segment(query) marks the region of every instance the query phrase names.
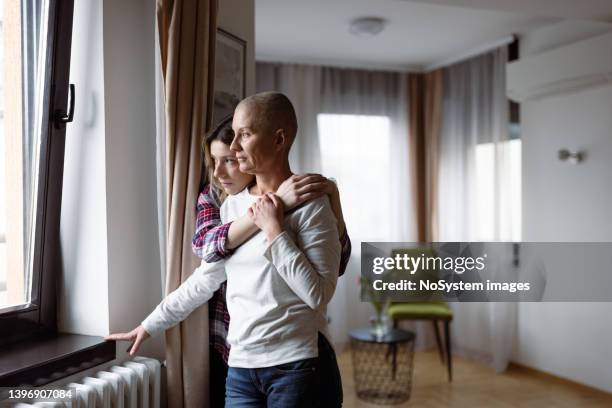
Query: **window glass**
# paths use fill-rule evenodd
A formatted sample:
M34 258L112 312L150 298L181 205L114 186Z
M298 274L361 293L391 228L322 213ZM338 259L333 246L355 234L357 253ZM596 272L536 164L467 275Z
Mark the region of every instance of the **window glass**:
M348 231L356 244L360 241L386 241L390 235L391 215L390 166L384 165L390 161L390 119L385 116L337 114L318 114L318 124L323 174L336 180L341 193L343 212Z
M45 59L46 24L40 23L47 20L48 1L35 0L12 1L0 0L0 308L27 303L31 300L32 269L31 262L33 245L34 203L37 191L37 180L42 123L43 87L47 74L44 63Z
M478 212L476 231L477 235L476 240L481 241L490 241L495 240L521 242L521 139L513 139L496 144L490 143L477 144L476 149L476 170L477 184L476 184ZM499 226L499 234L495 234L495 227L496 211L506 215L498 218ZM502 181L496 184L496 179L498 175Z

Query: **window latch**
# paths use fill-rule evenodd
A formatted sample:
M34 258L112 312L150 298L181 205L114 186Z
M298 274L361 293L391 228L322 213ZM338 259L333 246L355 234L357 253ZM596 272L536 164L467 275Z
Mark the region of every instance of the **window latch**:
M54 123L56 128L60 129L59 128L66 123L72 122L74 117L75 101L75 85L70 83L69 88L69 109L67 114L64 110L59 109L55 111Z

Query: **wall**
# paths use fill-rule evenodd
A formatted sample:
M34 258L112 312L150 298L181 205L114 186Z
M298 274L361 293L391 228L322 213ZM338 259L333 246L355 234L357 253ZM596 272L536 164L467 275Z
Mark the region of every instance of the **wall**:
M521 109L523 132L523 241L612 241L612 186L609 179L612 174L612 114L612 84L523 103ZM612 311L612 303L521 303L519 307L517 341L513 356L514 361L582 383L612 392L612 349L612 327L608 324ZM556 152L561 148L578 149L587 151L587 159L579 165L559 162ZM549 40L532 38L524 43L534 47L526 53L534 53ZM574 30L583 39L582 30ZM602 270L602 274L611 272Z
M521 57L538 54L555 48L560 46L587 39L610 31L612 26L608 23L571 19L569 20L564 20L554 24L547 25L526 35L520 36L520 51Z
M105 92L104 104L106 128L106 162L108 265L109 332L125 331L134 327L158 304L162 293L160 275L156 185L155 71L155 2L141 0L137 1L105 0L103 4ZM159 358L163 355L160 347L154 350ZM143 349L149 356L153 350Z
M108 267L106 215L106 185L105 174L106 162L104 107L104 86L102 17L102 3L76 0L74 12L70 82L76 84L76 100L74 121L67 126L65 152L61 225L60 229L63 264L63 280L60 286L58 321L60 331L94 335L107 334L109 321L108 310Z
M219 2L218 25L219 27L240 38L247 41L246 72L246 96L255 93L255 4L254 0L224 0Z
M68 126L62 207L61 232L64 272L60 298L59 329L65 332L102 336L113 332L130 330L160 301L161 293L156 204L154 63L155 3L144 0L125 2L114 0L99 2L76 0L75 6L71 68L71 83L75 83L77 91L75 121ZM143 347L143 354L163 359L162 339L156 339ZM125 345L118 345L119 358L125 357Z

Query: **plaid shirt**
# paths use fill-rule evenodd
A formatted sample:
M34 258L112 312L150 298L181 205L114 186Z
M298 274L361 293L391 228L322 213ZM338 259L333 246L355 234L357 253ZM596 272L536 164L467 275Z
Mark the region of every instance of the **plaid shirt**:
M231 222L226 224L221 224L220 210L221 202L218 194L209 184L203 189L198 198L196 210L197 214L195 231L192 243L192 247L194 254L208 263L219 261L231 255L233 251L225 248L229 229Z
M219 209L221 204L218 194L208 184L199 195L196 209L197 213L195 233L192 242L193 251L198 257L203 259L207 262L215 262L230 256L234 252L226 247L228 233L231 223L222 224ZM220 354L227 365L230 347L226 340L230 318L226 303L226 282L224 282L209 301L209 328L212 347ZM346 228L340 240L341 246L341 254L339 276L343 275L346 269L352 249L350 240Z

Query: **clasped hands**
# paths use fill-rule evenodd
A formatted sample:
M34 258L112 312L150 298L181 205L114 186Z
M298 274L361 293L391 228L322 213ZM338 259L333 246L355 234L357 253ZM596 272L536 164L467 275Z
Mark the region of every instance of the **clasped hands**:
M249 217L265 234L269 243L283 232L283 220L285 210L290 210L300 205L305 202L327 194L331 196L338 193L336 184L332 181L319 174L305 174L301 175L293 175L283 182L279 187L275 193L268 193L261 196L256 202L252 204L247 213Z

